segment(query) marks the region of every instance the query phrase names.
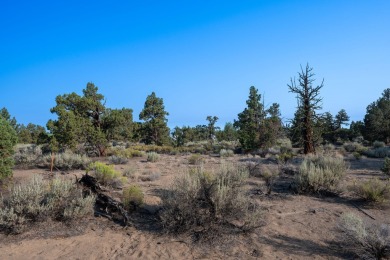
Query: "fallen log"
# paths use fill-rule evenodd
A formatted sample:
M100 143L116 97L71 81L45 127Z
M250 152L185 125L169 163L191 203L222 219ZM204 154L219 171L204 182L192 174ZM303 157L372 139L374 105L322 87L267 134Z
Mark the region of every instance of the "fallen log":
M86 174L77 182L85 188L96 195L96 205L95 209L101 212L97 212L97 215L105 216L112 220L117 220L121 221L124 226L128 225L129 221L129 217L126 210L125 211L124 205L120 202L103 193L103 189L94 177Z

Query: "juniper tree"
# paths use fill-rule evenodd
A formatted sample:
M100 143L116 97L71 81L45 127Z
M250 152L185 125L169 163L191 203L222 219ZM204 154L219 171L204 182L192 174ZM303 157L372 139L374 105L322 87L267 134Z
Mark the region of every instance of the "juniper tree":
M169 138L169 129L167 126L167 121L166 116L170 115L165 110L162 98L158 98L154 92L152 92L151 95L147 96L144 107L139 116L139 119L145 121L143 124L143 129L144 139L145 143L150 144L162 145L168 142Z
M324 79L321 84L316 86L312 86L315 79L312 78L316 75L312 71L313 69L307 64L304 70L301 65L301 72L298 73L298 82L296 82L295 78L291 80L290 84L288 84L289 92L297 94L298 102L298 106L296 115L300 117L299 118L296 123L300 130L304 148L304 154L315 153L315 136L314 132L316 121L318 122L318 117L316 111L321 109L322 98L319 97L320 91L323 86Z
M383 141L389 144L390 140L390 88L383 90L382 96L376 101L372 103L367 107L367 111L364 120L364 125L363 134L364 138L370 141L376 141L374 140Z
M13 148L17 142L17 136L15 131L7 120L0 116L0 180L12 176L12 168L14 164L13 156L14 152Z

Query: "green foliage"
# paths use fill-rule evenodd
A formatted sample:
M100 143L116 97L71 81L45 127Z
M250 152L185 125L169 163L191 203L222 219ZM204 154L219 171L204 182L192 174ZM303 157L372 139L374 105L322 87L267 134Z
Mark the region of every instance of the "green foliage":
M390 177L390 158L388 157L387 156L384 160L383 166L382 166L381 170L382 172Z
M343 143L343 147L346 151L351 153L356 152L361 153L365 151L366 150L367 150L364 146L359 143L355 142L349 142L344 144Z
M258 91L254 86L251 86L248 100L247 101L247 108L242 112L238 114L238 120L235 120L234 125L237 129L238 138L240 142L241 146L244 150L249 150L261 148L268 148L274 145L281 132L281 123L279 105L275 103L266 111L261 101L261 96Z
M4 119L0 116L0 181L4 179L12 176L12 168L14 165L14 158L13 160L14 149L13 149L17 142L17 136L15 131L9 123Z
M298 192L303 193L310 193L333 192L337 188L341 180L344 176L347 168L346 164L343 159L339 157L321 156L310 156L306 157L300 166L298 174L295 177L295 186Z
M215 124L219 118L215 116L207 116L206 120L209 122L207 128L208 126L208 139L213 140L215 137L216 130L220 128L216 127L215 128Z
M18 141L19 143L30 144L36 144L40 143L45 140L46 134L45 128L41 126L30 123L26 126L22 125L24 124L19 125L17 131L18 137Z
M165 229L169 232L176 233L186 232L195 233L199 235L220 235L230 227L235 227L245 231L258 227L262 221L262 212L256 205L252 204L251 198L245 194L243 186L245 180L248 176L248 171L240 167L225 164L221 166L220 170L214 174L205 172L200 168L193 169L190 173L183 174L176 178L173 183L171 188L162 196L163 208L159 215ZM205 238L198 235L199 239Z
M107 108L102 116L102 128L105 133L107 140L111 140L122 141L131 140L133 137L133 126L134 128L133 119L133 110L125 108L119 109L111 109Z
M368 179L370 180L360 182L353 187L353 190L357 196L358 196L366 201L373 203L379 204L387 202L390 198L390 182L388 181L382 181L377 178L372 178L374 179Z
M139 116L139 119L145 121L143 124L143 132L144 142L147 144L151 144L162 145L167 143L169 139L169 129L167 126L167 121L166 116L170 115L165 110L162 98L158 98L153 91L152 94L147 97L145 102L144 107Z
M374 141L373 143L373 147L376 148L380 148L385 147L385 143L381 141Z
M313 77L312 68L307 64L304 70L301 66L301 71L298 75L298 84L291 78L291 84L288 85L290 92L297 94L298 104L298 108L295 114L295 119L292 126L294 131L299 136L304 148L304 154L315 153L315 145L317 137L315 133L318 128L314 125L320 124L320 119L315 112L321 108L321 104L322 98L319 97L319 92L323 86L323 82L317 86L312 85L314 81Z
M124 108L120 110L106 109L103 103L105 97L98 92L98 88L92 83L88 83L86 87L83 91L83 97L75 93L61 95L56 97L56 106L51 109L51 112L57 114L58 120L49 120L47 126L50 131L59 144L60 148L68 148L74 151L81 143L89 155L95 155L100 156L105 155L107 145L109 139L117 139L122 140L128 138L132 135L132 110Z
M123 181L121 173L115 170L113 166L114 165L107 165L103 163L99 162L94 162L89 165L87 171L88 173L91 172L98 182L104 185L108 185L114 187L120 187L123 185Z
M370 223L352 213L344 213L341 217L339 227L343 233L343 238L342 240L343 246L354 252L359 259L388 259L390 256L390 226L387 224Z
M336 130L337 129L339 129L343 126L341 125L346 125L350 118L345 110L346 109L341 109L335 117L335 122L334 122Z
M385 89L382 94L382 96L376 101L372 103L367 107L367 111L364 120L364 124L363 135L365 139L372 142L376 140L381 141L388 143L390 139L390 126L389 122L390 114L390 89Z
M136 185L133 185L129 187L123 189L123 196L122 194L123 199L123 203L127 209L134 209L142 205L144 201L144 195L141 188L140 187Z
M50 218L57 220L68 220L77 218L92 214L96 196L92 195L83 196L82 190L78 188L76 184L69 180L58 179L48 180L44 180L40 175L34 175L30 181L14 187L7 198L1 198L0 205L0 229L6 232L20 232L25 224L30 222L41 221Z
M216 136L219 142L220 141L237 141L238 139L238 135L237 131L234 126L233 123L229 122L227 122L222 130L216 132Z
M157 162L159 159L159 154L155 152L148 152L147 155L147 161L150 162Z

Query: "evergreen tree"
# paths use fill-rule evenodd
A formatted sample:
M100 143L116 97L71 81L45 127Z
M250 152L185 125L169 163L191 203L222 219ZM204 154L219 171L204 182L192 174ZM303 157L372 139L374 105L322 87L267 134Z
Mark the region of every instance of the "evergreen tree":
M376 101L370 104L367 108L366 114L364 118L364 122L365 128L363 132L363 135L366 140L373 141L377 140L382 141L389 143L390 141L390 87L389 89L384 90L381 97Z
M240 142L243 149L255 149L260 148L260 131L261 125L265 117L265 114L263 106L260 101L262 96L258 92L258 90L253 86L251 86L248 100L246 101L247 105L243 112L238 114L238 120L235 120L234 125L238 130L238 138Z
M347 121L348 122L350 118L345 110L346 109L341 109L335 117L335 126L336 130L341 128L343 124L344 125L348 125Z
M12 168L14 164L13 156L14 152L13 148L17 142L17 136L15 131L8 121L1 116L0 117L0 180L2 180L11 176L12 176Z
M99 156L104 155L107 144L107 140L102 128L102 116L105 111L105 107L103 103L104 97L103 95L98 93L98 88L92 83L88 83L86 87L83 91L83 96L80 96L74 93L57 96L56 101L57 105L51 109L51 112L57 114L58 118L57 120L49 120L47 127L54 136L62 148L76 149L78 144L83 144L88 153L95 154Z
M127 141L133 139L133 109L123 108L121 109L106 109L104 114L102 118L102 128L105 133L107 140Z
M165 110L162 98L158 98L153 91L152 94L148 96L145 102L144 107L139 116L139 119L145 121L143 125L144 136L144 140L146 144L150 144L163 145L169 141L169 129L167 126L167 121L166 116L170 115Z
M296 121L297 127L301 133L304 149L305 154L311 153L315 153L315 126L318 121L318 117L316 113L317 110L321 109L321 104L322 98L319 97L319 91L323 86L323 82L317 86L313 86L314 78L313 80L314 75L312 72L313 69L307 64L304 70L301 66L301 71L298 75L298 83L292 79L290 84L288 84L289 92L297 94L298 101L298 107L296 115L300 118Z
M219 129L215 127L215 124L219 118L215 116L207 116L206 120L210 122L209 123L207 127L208 129L208 139L213 140L215 137L215 131Z

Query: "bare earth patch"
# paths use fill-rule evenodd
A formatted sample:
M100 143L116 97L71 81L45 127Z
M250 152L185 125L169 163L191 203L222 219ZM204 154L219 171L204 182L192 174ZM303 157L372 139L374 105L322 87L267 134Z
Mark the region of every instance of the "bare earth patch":
M160 160L154 163L147 162L145 158L133 158L125 165L115 165L116 169L122 172L130 166L139 176L153 174L153 178L139 178L133 181L129 177L128 185L135 182L141 187L145 195L145 204L141 213L134 217L134 225L123 227L102 217L91 217L80 222L68 224L56 223L40 223L21 235L8 235L0 234L0 259L200 259L337 259L354 258L349 252L345 252L341 246L339 238L340 232L337 227L340 215L345 212L352 212L362 217L370 216L379 222L390 224L389 208L367 208L348 192L343 192L339 196L327 197L297 195L286 189L290 175L282 174L276 184L274 192L269 196L264 195L263 181L258 178L250 178L247 185L249 196L259 201L266 209L265 219L266 225L249 234L227 235L213 244L192 243L192 238L183 236L175 237L164 234L153 221L159 208L161 191L169 186L175 176L184 172L189 167L188 156L174 155L176 156L161 155ZM380 169L383 159L361 159L360 161L352 160L344 183L345 187L354 181L375 176L383 176ZM225 159L203 155L205 168L211 170L216 168L225 160L242 163L253 158L244 156L236 156ZM33 174L42 174L50 178L48 171L37 169L30 170L14 170L15 182L21 182ZM62 176L66 178L80 177L83 171L75 171ZM257 157L253 160L264 160Z

